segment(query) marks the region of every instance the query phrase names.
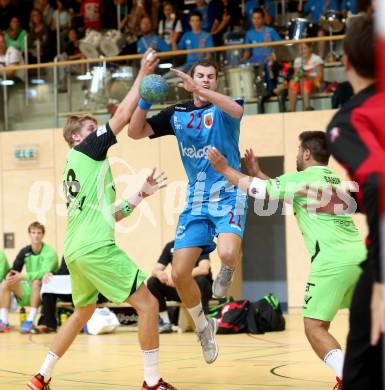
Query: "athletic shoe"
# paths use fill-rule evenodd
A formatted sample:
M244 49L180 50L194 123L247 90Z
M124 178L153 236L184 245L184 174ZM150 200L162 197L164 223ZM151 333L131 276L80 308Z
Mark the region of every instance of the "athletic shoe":
M159 324L159 334L173 333L171 332L173 332L172 328L172 324L170 323L164 323L162 320Z
M48 382L44 382L44 378L41 374L37 374L28 382L27 387L32 390L50 390L50 388L49 384L51 380L50 378Z
M31 333L36 334L40 334L55 333L57 330L53 328L51 328L45 325L39 325L35 327L34 326L31 330Z
M342 388L342 379L338 377L336 377L336 380L337 382L333 389L334 390L341 390Z
M142 389L140 390L177 390L176 388L166 382L163 381L161 377L156 385L152 386L148 386L144 380L142 387Z
M10 323L5 323L1 321L0 322L0 333L6 333L10 331L11 329L11 327Z
M217 358L219 349L217 343L215 339L215 335L217 331L217 323L216 319L212 318L207 318L208 324L204 330L200 332L197 332L198 340L201 343L203 355L206 363L210 364L214 362Z
M213 286L213 296L217 298L225 298L227 291L228 287L231 285L233 278L234 273L234 269L224 265L222 265L217 277L214 281Z
M20 327L20 332L23 333L31 333L31 332L34 327L33 321L24 321L21 328Z

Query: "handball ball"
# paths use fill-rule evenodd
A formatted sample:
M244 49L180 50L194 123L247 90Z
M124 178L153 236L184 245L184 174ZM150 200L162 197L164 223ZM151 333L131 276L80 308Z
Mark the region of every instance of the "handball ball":
M142 81L140 85L140 95L142 99L151 104L164 102L168 94L168 85L165 79L159 75L150 75L145 77Z

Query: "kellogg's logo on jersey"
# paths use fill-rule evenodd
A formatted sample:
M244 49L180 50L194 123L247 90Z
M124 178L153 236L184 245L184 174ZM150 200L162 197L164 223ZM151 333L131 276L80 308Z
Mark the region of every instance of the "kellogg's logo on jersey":
M210 128L209 129L212 127L213 121L213 113L211 112L204 114L204 126L205 124L206 128Z
M184 147L184 146L180 141L180 147L182 155L182 157L185 157L197 159L206 158L207 156L208 151L211 146L212 145L208 145L200 149L196 149L195 144L190 147Z

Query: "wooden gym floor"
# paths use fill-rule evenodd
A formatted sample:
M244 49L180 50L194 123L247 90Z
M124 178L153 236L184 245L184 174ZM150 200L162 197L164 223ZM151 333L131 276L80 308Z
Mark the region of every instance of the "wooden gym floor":
M194 333L174 334L161 335L161 375L180 390L206 389L240 390L263 390L284 389L307 390L332 390L335 383L333 372L318 359L311 349L303 333L301 316L297 313L286 315L287 331L260 335L218 335L217 339L220 347L220 353L216 362L211 366L205 365ZM53 390L85 389L89 390L106 389L139 389L142 381L142 362L135 333L123 329L114 334L95 336L80 335L71 348L56 367L52 386ZM53 335L20 335L17 331L0 335L0 390L26 389L25 383L40 366L44 358ZM331 327L331 331L344 346L347 332L348 312L340 312ZM10 320L16 323L19 318L12 316Z

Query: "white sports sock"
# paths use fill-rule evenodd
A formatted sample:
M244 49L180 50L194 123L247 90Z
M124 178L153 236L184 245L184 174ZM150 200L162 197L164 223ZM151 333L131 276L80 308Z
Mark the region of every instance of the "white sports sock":
M164 324L169 323L170 323L170 320L167 309L166 311L159 312L159 315Z
M54 352L49 351L43 364L39 372L44 378L45 382L47 382L51 378L53 369L59 359L59 355L58 357Z
M148 386L155 386L158 382L161 377L160 374L158 362L159 358L159 348L151 350L142 350L144 365L144 379Z
M4 323L9 323L8 314L9 311L8 308L0 308L0 320Z
M342 378L343 369L344 357L341 349L336 349L329 351L324 358L324 362L334 371L337 377Z
M32 321L33 323L35 319L37 314L38 308L31 307L31 308L28 315L27 320L28 321Z
M208 324L207 320L203 311L202 304L200 303L196 306L191 308L187 308L195 324L197 333L198 332L200 332L204 330Z

